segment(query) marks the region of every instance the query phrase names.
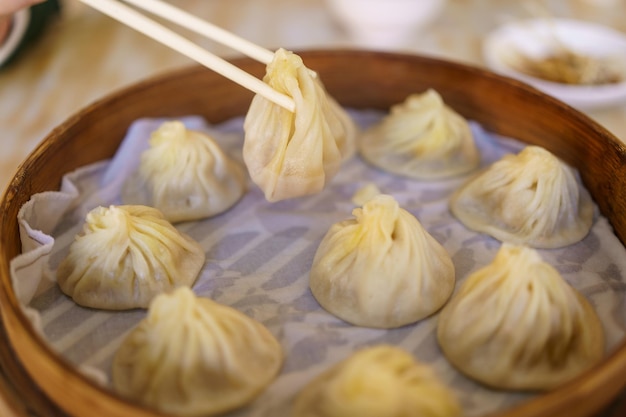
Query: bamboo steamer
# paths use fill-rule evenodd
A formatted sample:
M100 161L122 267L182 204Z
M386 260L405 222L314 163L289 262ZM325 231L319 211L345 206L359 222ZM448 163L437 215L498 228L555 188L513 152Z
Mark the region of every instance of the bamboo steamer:
M19 208L34 194L49 190L58 190L62 176L75 168L111 157L133 121L143 117L177 117L196 113L215 123L246 113L253 94L218 75L200 66L193 66L147 80L112 94L77 113L51 132L19 168L0 204L0 309L2 320L0 331L0 362L4 371L0 378L0 410L3 416L26 416L28 412L40 417L154 417L161 414L138 407L84 377L48 347L21 310L11 284L8 262L22 250L16 219ZM305 63L320 74L329 92L345 107L387 109L392 105L403 101L408 94L434 87L447 103L466 118L477 120L488 130L546 148L579 170L583 180L604 215L609 219L622 243L626 242L626 147L603 128L579 112L522 83L479 69L456 63L418 56L368 51L334 50L299 52ZM590 417L603 410L626 390L626 340L593 368L568 384L500 413L497 417ZM260 77L264 74L264 66L249 59L233 59L235 65ZM604 416L626 416L626 408L623 402Z

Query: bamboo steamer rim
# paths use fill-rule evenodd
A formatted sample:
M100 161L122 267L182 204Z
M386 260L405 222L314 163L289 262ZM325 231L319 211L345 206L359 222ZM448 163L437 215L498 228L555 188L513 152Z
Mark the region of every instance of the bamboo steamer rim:
M52 131L18 168L1 201L0 268L0 311L4 328L12 349L0 350L0 360L7 375L14 380L37 415L56 416L156 417L163 414L133 404L81 374L67 361L53 352L25 315L12 288L9 262L21 249L16 214L33 193L58 189L62 175L82 165L112 156L131 122L140 117L173 117L200 113L214 123L245 113L252 97L250 93L202 67L193 65L148 79L113 93L78 112ZM343 105L355 108L376 108L384 110L401 101L409 94L432 88L440 93L448 105L467 118L477 120L488 130L546 148L580 170L582 178L602 212L609 220L622 244L626 238L626 147L604 128L583 114L525 84L479 68L434 58L397 53L359 50L313 50L297 52L308 66L320 74L329 92ZM588 417L609 404L626 386L626 339L596 366L563 386L491 416L498 417ZM247 58L230 59L237 66L260 77L264 72L264 66ZM87 146L75 139L79 133L87 136L104 126L112 139L91 141ZM71 161L54 155L72 155L79 150L88 150Z

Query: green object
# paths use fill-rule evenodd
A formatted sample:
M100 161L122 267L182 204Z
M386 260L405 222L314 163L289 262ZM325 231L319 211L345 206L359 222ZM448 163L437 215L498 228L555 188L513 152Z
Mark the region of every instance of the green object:
M11 64L20 54L24 50L41 35L52 18L59 14L61 7L58 0L46 0L48 1L34 5L29 9L30 17L25 33L17 46L10 54L4 62L0 63L0 69L1 69Z

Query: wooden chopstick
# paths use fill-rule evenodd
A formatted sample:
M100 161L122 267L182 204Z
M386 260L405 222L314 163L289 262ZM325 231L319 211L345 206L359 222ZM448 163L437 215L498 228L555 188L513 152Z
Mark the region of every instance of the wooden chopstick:
M177 51L236 83L258 94L291 112L295 112L295 104L292 98L275 90L266 83L217 56L211 53L175 32L152 20L133 9L115 0L79 0L82 2L157 41Z
M170 21L192 31L229 47L264 64L269 64L273 59L275 53L208 22L197 17L181 9L160 0L122 0L157 16Z
M227 46L247 56L267 65L273 60L274 52L260 46L238 36L215 25L199 18L181 9L160 0L121 0L178 25L194 32L214 41ZM317 77L317 72L307 68L311 77Z

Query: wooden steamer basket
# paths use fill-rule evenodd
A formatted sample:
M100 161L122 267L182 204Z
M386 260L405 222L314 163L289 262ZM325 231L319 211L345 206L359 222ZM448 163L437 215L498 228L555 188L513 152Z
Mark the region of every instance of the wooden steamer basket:
M20 253L21 247L16 217L19 209L33 194L49 190L58 190L63 175L81 166L112 157L131 123L142 117L177 117L194 114L203 116L214 124L246 113L252 97L251 93L203 67L193 66L139 83L109 96L84 109L53 130L21 166L9 186L1 202L0 263L0 308L2 319L0 358L8 384L0 382L0 387L15 415L26 415L24 403L36 416L109 417L153 417L160 414L136 406L82 376L66 361L51 350L25 316L12 289L8 262ZM483 70L455 63L417 56L367 51L309 51L300 53L307 66L319 72L329 92L345 107L388 110L391 105L401 102L410 94L432 88L438 91L449 105L465 117L480 122L487 130L544 147L578 169L585 184L622 243L626 242L626 150L623 144L603 128L582 114L528 86ZM626 388L626 341L624 341L591 370L559 388L497 414L501 417L589 417L605 407ZM246 71L261 77L265 70L264 66L249 59L235 59L234 63Z

